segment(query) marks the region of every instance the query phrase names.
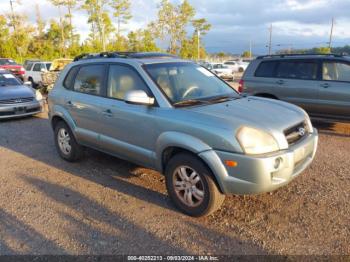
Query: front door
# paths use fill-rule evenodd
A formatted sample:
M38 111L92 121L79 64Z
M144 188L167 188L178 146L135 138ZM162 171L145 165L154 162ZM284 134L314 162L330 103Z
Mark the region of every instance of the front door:
M159 109L157 106L149 106L129 104L124 101L125 94L129 91L134 90L144 90L149 96L153 96L146 84L135 70L127 65L111 64L109 68L107 92L100 122L102 123L100 140L104 148L111 153L126 159L130 159L134 162L148 166L153 168L155 153L155 146L157 137L155 132L157 123L154 116Z

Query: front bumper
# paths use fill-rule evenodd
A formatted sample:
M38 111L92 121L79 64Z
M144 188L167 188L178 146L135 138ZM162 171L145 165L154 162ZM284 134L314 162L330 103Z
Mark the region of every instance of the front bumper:
M251 156L240 154L236 154L213 150L204 152L199 155L209 166L213 172L223 193L230 194L255 194L273 191L289 183L306 169L310 165L314 158L317 150L318 140L318 132L314 128L314 132L295 145L291 146L289 149L268 155L260 156ZM235 167L227 167L224 165L225 161L234 161L239 164ZM277 168L275 167L276 163L276 159L280 159L282 164Z
M40 101L35 101L26 103L22 103L7 105L1 105L0 108L0 119L5 119L21 117L28 116L36 114L43 112L44 105L44 101L42 100Z

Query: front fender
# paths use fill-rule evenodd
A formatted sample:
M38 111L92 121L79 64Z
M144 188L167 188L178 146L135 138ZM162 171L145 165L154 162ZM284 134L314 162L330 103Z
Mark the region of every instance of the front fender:
M157 169L162 171L163 168L162 163L162 157L164 150L170 147L176 147L184 149L189 151L195 154L198 154L205 151L212 150L212 148L205 143L199 139L190 135L178 132L166 132L160 135L157 140L156 145L156 154L157 164L156 162Z

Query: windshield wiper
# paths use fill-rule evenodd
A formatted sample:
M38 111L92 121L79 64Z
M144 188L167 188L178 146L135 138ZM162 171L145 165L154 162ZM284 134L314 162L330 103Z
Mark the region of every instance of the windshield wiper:
M203 100L189 99L190 100L185 100L174 103L173 106L178 107L190 106L195 105L208 104L211 102Z
M222 95L224 96L219 96L213 97L207 100L210 103L216 103L228 101L233 99L237 99L238 98L228 95Z

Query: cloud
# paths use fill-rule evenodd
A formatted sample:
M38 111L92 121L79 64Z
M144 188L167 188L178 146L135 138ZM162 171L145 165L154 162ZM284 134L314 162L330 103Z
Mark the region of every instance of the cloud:
M273 23L273 36L274 50L286 46L300 48L324 45L328 41L332 16L336 19L336 23L334 32L335 44L342 45L350 42L350 18L348 14L350 9L350 0L271 0L267 1L249 0L218 0L214 1L188 0L196 9L198 17L205 17L212 25L212 29L204 40L207 50L214 52L223 50L229 52L240 53L248 49L251 40L254 52L261 53L267 52L266 45L268 41L268 27ZM133 18L125 29L125 33L131 30L145 27L148 23L156 18L158 5L161 0L131 0ZM32 1L22 0L22 6L15 5L16 10L27 14L31 22L35 23L35 4L39 5L43 17L47 20L58 18L58 10L46 0L36 0ZM85 11L75 11L73 21L82 38L87 37L89 28ZM0 5L0 13L9 12L9 1L1 0ZM182 0L173 0L178 4Z

